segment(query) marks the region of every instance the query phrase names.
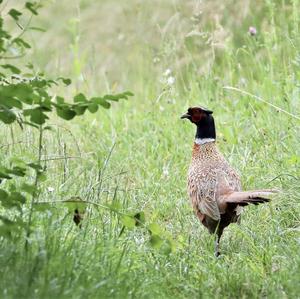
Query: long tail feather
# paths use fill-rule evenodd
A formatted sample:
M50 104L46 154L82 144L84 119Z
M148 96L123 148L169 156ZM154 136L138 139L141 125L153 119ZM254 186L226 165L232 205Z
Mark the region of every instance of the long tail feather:
M230 206L237 206L235 205L245 206L249 204L252 204L257 205L261 203L265 203L271 201L268 197L274 194L279 192L278 190L270 189L265 189L263 190L243 191L237 192L233 192L225 196L224 201Z

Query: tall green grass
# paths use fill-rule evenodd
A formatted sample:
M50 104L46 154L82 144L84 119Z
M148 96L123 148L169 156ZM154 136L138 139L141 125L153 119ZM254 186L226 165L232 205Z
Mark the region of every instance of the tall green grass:
M300 208L299 204L300 156L299 142L300 134L300 70L299 1L226 1L222 4L218 1L83 1L47 1L39 17L33 20L33 24L47 28L47 33L31 33L35 46L31 56L25 57L25 61L33 61L50 75L71 76L74 83L65 96L74 95L79 89L90 95L129 89L135 93L135 98L119 103L109 109L66 124L52 118L55 130L46 133L43 154L48 171L39 200L48 201L67 199L74 196L101 203L117 202L126 212L145 211L147 223L156 222L174 239L177 249L168 255L149 246L149 235L141 230L127 230L120 236L122 225L115 214L89 207L81 230L76 227L68 210L59 205L43 213L36 213L33 220L36 225L29 242L31 248L24 254L24 240L1 241L0 262L0 286L2 298L268 298L298 298L300 270L299 243ZM268 205L246 208L240 226L232 225L227 228L221 243L222 256L217 260L213 254L213 239L194 217L186 192L186 174L189 163L194 135L194 127L178 119L189 105L202 105L213 109L217 127L218 145L231 164L238 169L245 189L277 187L284 192ZM20 156L31 161L37 157L37 136L33 129L1 126L0 154L4 161ZM248 35L248 26L257 27L257 36Z

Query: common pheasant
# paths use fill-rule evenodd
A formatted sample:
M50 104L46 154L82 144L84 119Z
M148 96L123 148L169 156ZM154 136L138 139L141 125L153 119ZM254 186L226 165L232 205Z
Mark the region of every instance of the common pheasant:
M191 163L188 172L188 191L194 211L201 222L209 231L212 234L216 234L215 255L220 255L219 244L224 228L230 224L239 221L243 207L253 203L255 205L267 202L271 199L265 198L278 191L270 189L247 191L241 191L241 184L240 179L236 171L232 168L219 151L215 143L216 137L214 119L212 115L212 111L202 107L193 107L188 109L187 113L181 116L182 119L188 119L196 125L197 129L193 149Z

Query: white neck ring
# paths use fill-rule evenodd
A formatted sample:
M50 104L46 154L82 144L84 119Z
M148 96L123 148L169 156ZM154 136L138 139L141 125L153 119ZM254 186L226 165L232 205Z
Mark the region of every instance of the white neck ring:
M196 138L195 140L195 144L200 145L201 145L208 143L213 142L216 140L213 138Z

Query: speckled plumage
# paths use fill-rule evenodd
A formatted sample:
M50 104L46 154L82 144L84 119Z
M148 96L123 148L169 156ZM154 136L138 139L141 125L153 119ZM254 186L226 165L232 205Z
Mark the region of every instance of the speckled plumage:
M218 224L221 219L221 215L227 212L219 206L218 200L228 192L241 190L241 186L239 177L235 170L231 167L217 148L215 142L210 142L202 145L194 144L191 162L188 173L188 191L193 208L200 221L208 228L211 233L214 233ZM230 215L226 215L230 218L231 222L236 222L241 212L241 207L237 206L234 210L230 211Z

